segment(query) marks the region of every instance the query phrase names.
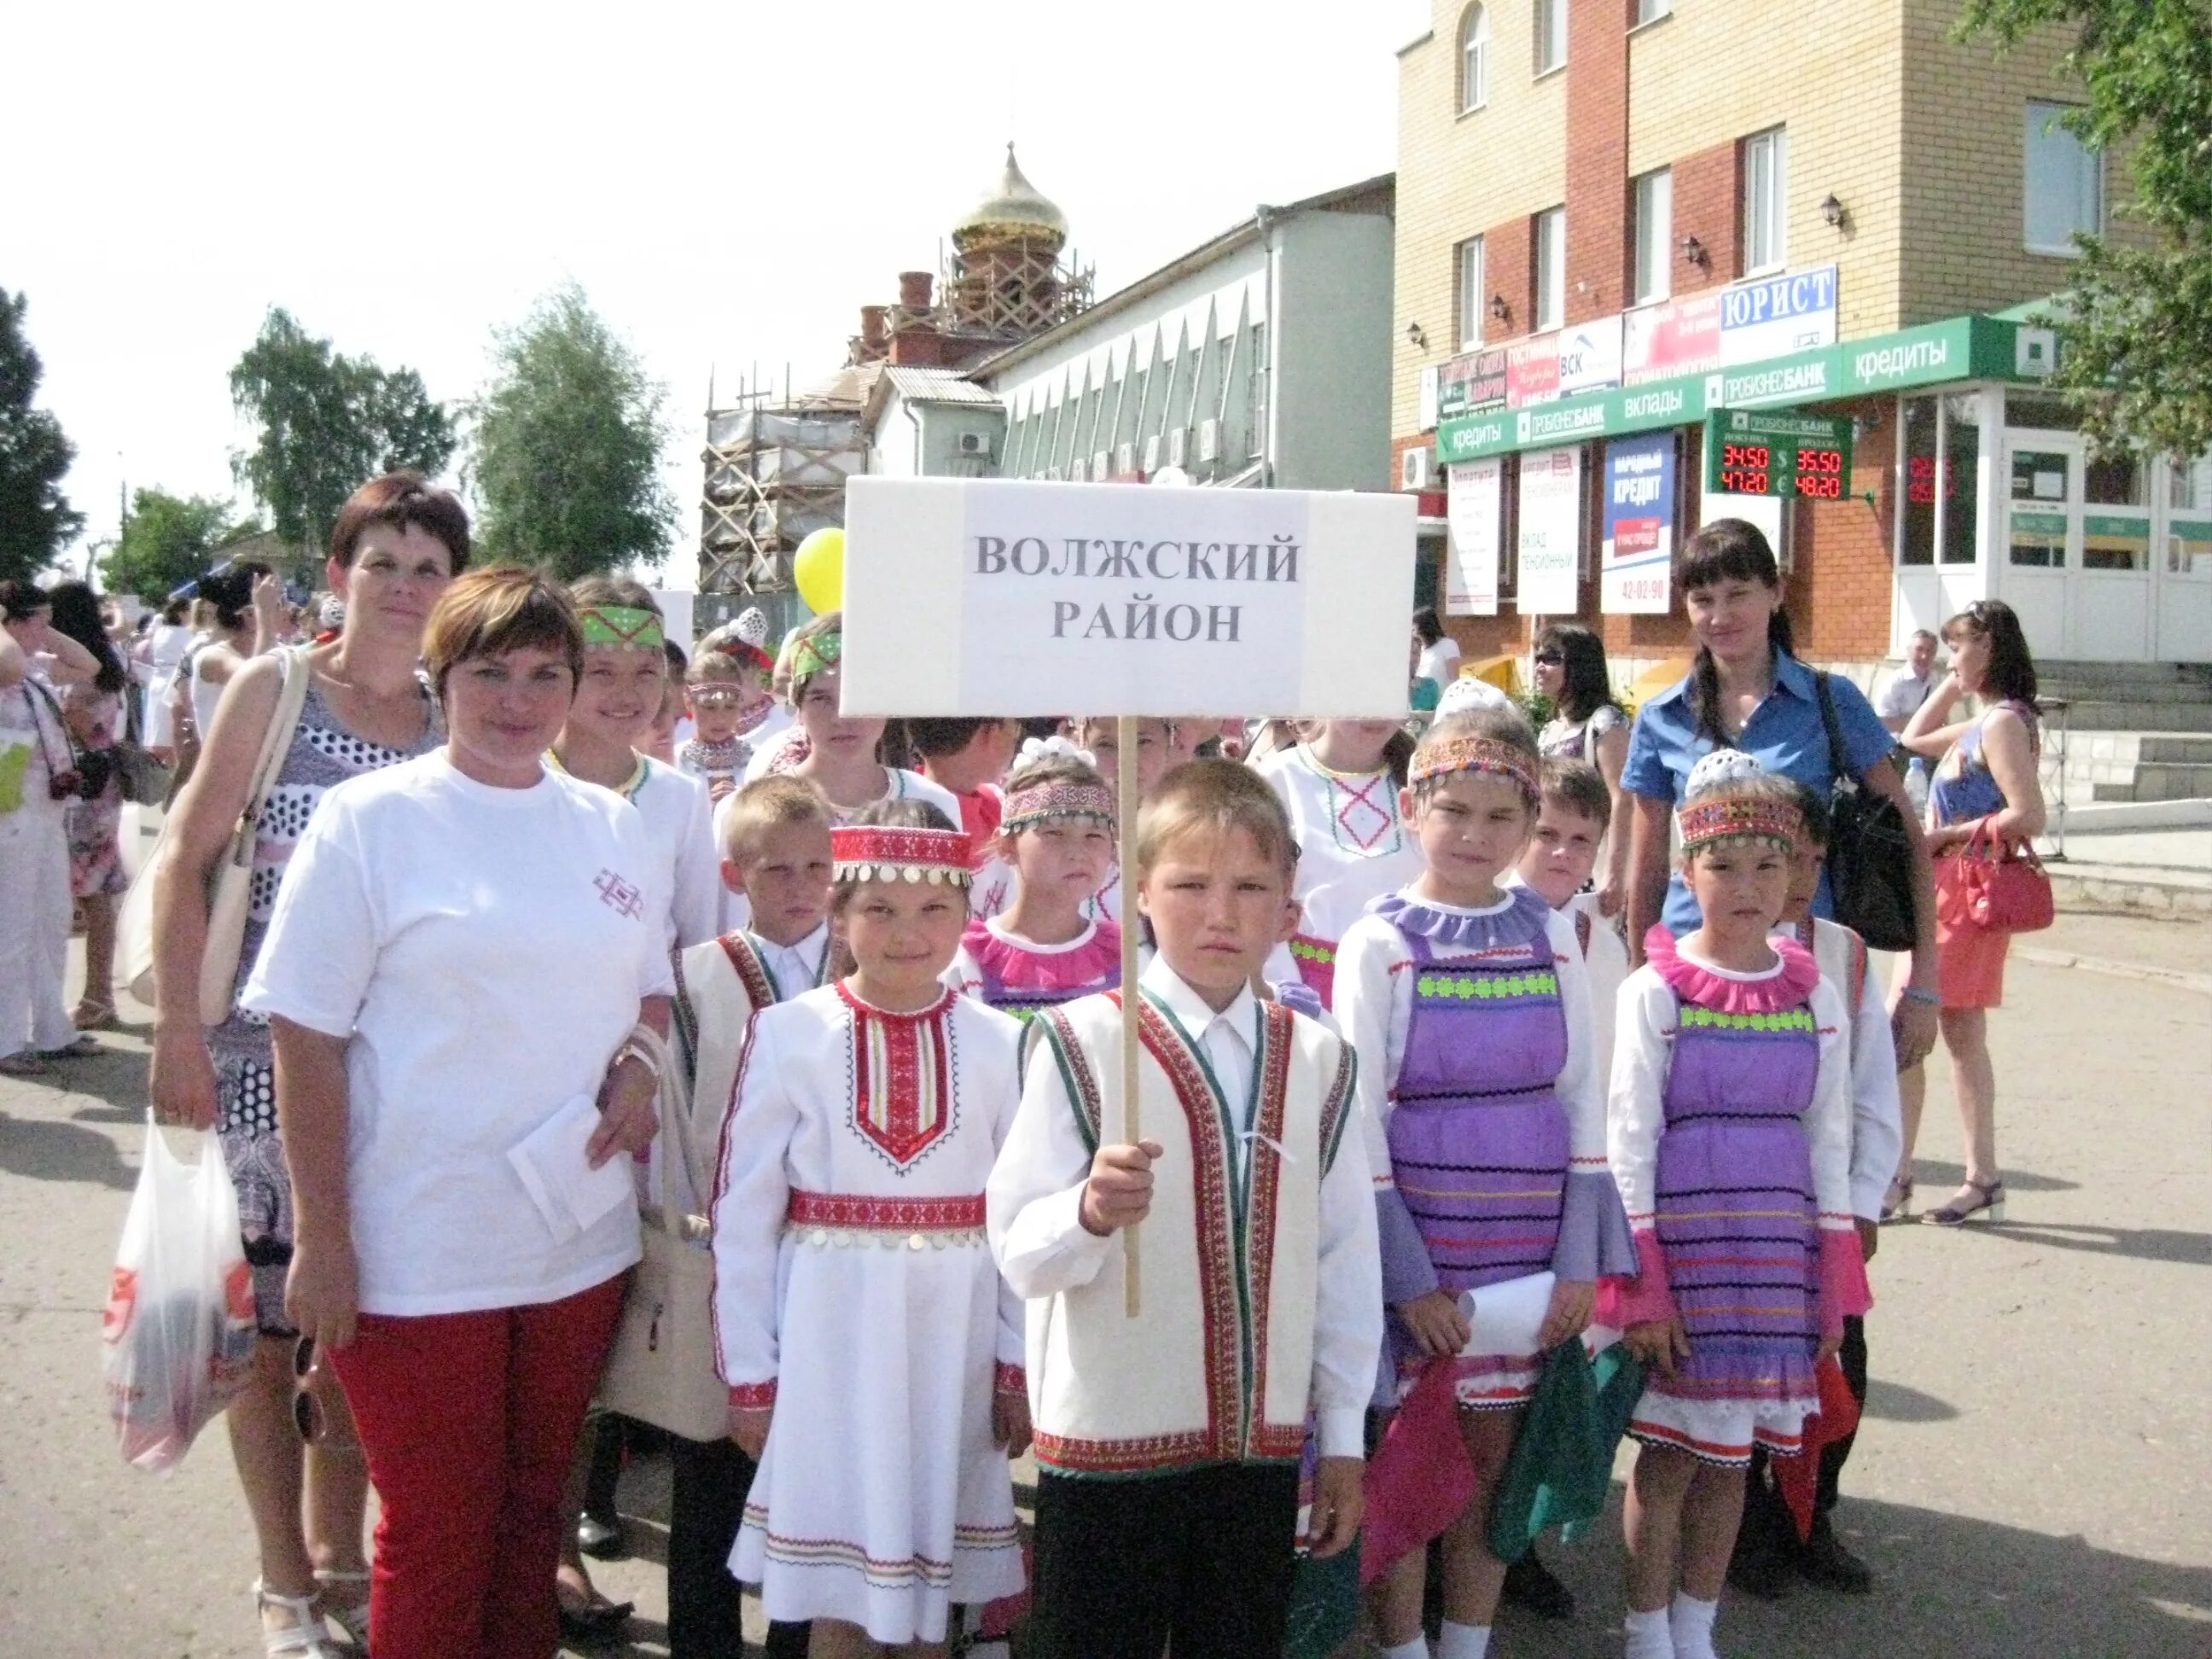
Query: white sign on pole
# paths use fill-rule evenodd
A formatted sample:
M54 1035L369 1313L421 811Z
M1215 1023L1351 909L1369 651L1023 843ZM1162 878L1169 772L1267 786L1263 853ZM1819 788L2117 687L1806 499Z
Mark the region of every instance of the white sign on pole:
M1520 459L1519 535L1516 606L1522 613L1572 617L1578 610L1578 571L1583 522L1582 451L1579 446L1524 453Z
M1213 489L1152 489L1003 480L861 477L848 485L842 708L857 715L1017 715L1071 712L1164 716L1288 711L1304 716L1396 718L1407 709L1405 641L1413 604L1416 501L1410 495Z
M1449 615L1487 616L1498 614L1500 546L1502 533L1502 457L1449 467L1447 506L1447 551L1444 611Z

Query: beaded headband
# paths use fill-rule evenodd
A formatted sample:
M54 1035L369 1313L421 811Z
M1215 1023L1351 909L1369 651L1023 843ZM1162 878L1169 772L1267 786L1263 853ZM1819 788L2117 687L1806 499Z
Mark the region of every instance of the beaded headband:
M788 677L794 682L822 672L836 665L842 658L842 630L805 636L797 641L793 649Z
M614 647L660 651L663 647L665 637L661 617L648 610L619 606L592 606L581 608L578 614L586 647Z
M1745 840L1766 842L1786 853L1792 851L1802 826L1802 816L1792 800L1759 796L1717 794L1689 801L1675 815L1685 855L1723 842Z
M1473 735L1445 738L1420 745L1407 772L1409 783L1419 783L1456 772L1471 771L1504 777L1515 781L1532 799L1539 793L1537 767L1527 751L1514 744L1488 737Z
M1103 783L1058 781L1031 785L1009 794L1000 826L1001 833L1011 836L1023 830L1049 820L1079 820L1097 824L1111 831L1116 827L1117 813L1115 793Z
M927 882L966 887L970 882L969 836L958 830L863 825L832 828L833 877L836 879Z

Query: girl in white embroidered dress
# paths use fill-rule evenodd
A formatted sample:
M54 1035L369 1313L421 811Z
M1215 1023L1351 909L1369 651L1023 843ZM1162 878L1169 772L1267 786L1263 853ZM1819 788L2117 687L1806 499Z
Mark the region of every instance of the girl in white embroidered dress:
M760 1462L730 1568L740 1582L757 1583L772 1620L815 1621L812 1652L840 1658L889 1650L941 1656L952 1603L983 1603L1016 1593L1024 1582L1007 1462L1029 1443L1021 1307L1000 1279L985 1243L983 1186L1018 1104L1018 1023L940 984L965 924L968 841L946 817L924 803L890 801L867 809L855 825L834 830L833 927L856 966L845 979L763 1012L753 1019L722 1144L714 1209L717 1350L731 1392L732 1437Z

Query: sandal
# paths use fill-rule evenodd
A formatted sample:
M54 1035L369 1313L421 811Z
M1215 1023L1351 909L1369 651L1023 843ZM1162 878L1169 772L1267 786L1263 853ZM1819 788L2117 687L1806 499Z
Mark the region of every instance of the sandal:
M2005 1217L2005 1192L2002 1178L1989 1184L1967 1180L1963 1189L1974 1194L1977 1201L1965 1202L1957 1198L1920 1218L1923 1224L1949 1228L1963 1225L1969 1218L1979 1215L1990 1223L2001 1223Z
M100 1001L88 999L80 1002L71 1017L71 1024L80 1032L112 1029L118 1024L115 1006L112 1001Z
M58 1048L40 1051L40 1058L51 1060L94 1057L105 1052L103 1046L95 1039L88 1035L80 1035L70 1042Z
M317 1607L316 1596L289 1596L268 1589L258 1578L253 1587L258 1615L275 1607L290 1613L295 1622L289 1627L270 1629L263 1620L262 1643L264 1655L274 1659L294 1656L300 1659L343 1659Z
M52 1069L34 1054L24 1050L0 1057L0 1076L16 1078L37 1078L49 1075Z
M564 1638L572 1641L587 1642L615 1633L625 1624L635 1609L634 1601L611 1602L594 1588L582 1607L574 1607L558 1594L564 1586L556 1584L560 1629Z
M366 1570L316 1569L314 1575L324 1601L325 1622L337 1627L340 1636L363 1652L368 1651L371 1573Z
M1881 1205L1878 1218L1881 1224L1911 1218L1914 1212L1914 1182L1910 1176L1900 1176L1892 1180Z

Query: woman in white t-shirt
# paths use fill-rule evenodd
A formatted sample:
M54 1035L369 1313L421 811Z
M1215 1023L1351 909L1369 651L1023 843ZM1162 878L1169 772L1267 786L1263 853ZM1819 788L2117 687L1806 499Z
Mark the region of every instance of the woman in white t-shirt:
M331 790L295 850L243 1005L271 1019L277 1060L277 1108L294 1186L296 1227L287 1306L316 1364L327 1358L345 1389L383 1508L371 1620L379 1653L540 1656L557 1645L554 1579L568 1462L641 1248L630 1164L655 1133L653 1064L631 1037L640 1024L665 1032L672 983L665 943L665 878L638 811L615 794L549 769L541 758L564 721L584 663L583 635L567 595L541 574L501 568L453 581L430 617L423 656L448 732L442 748Z
M1553 624L1540 631L1531 653L1535 690L1553 704L1553 714L1539 733L1539 750L1546 759L1579 760L1595 767L1603 778L1611 803L1610 822L1613 828L1601 851L1595 868L1598 914L1609 918L1618 912L1625 896L1628 840L1621 783L1631 732L1630 722L1611 691L1607 659L1601 640L1590 629L1572 624Z
M1413 678L1431 681L1442 693L1457 676L1462 653L1457 642L1443 631L1438 614L1433 606L1424 606L1415 611L1413 625L1419 648Z

